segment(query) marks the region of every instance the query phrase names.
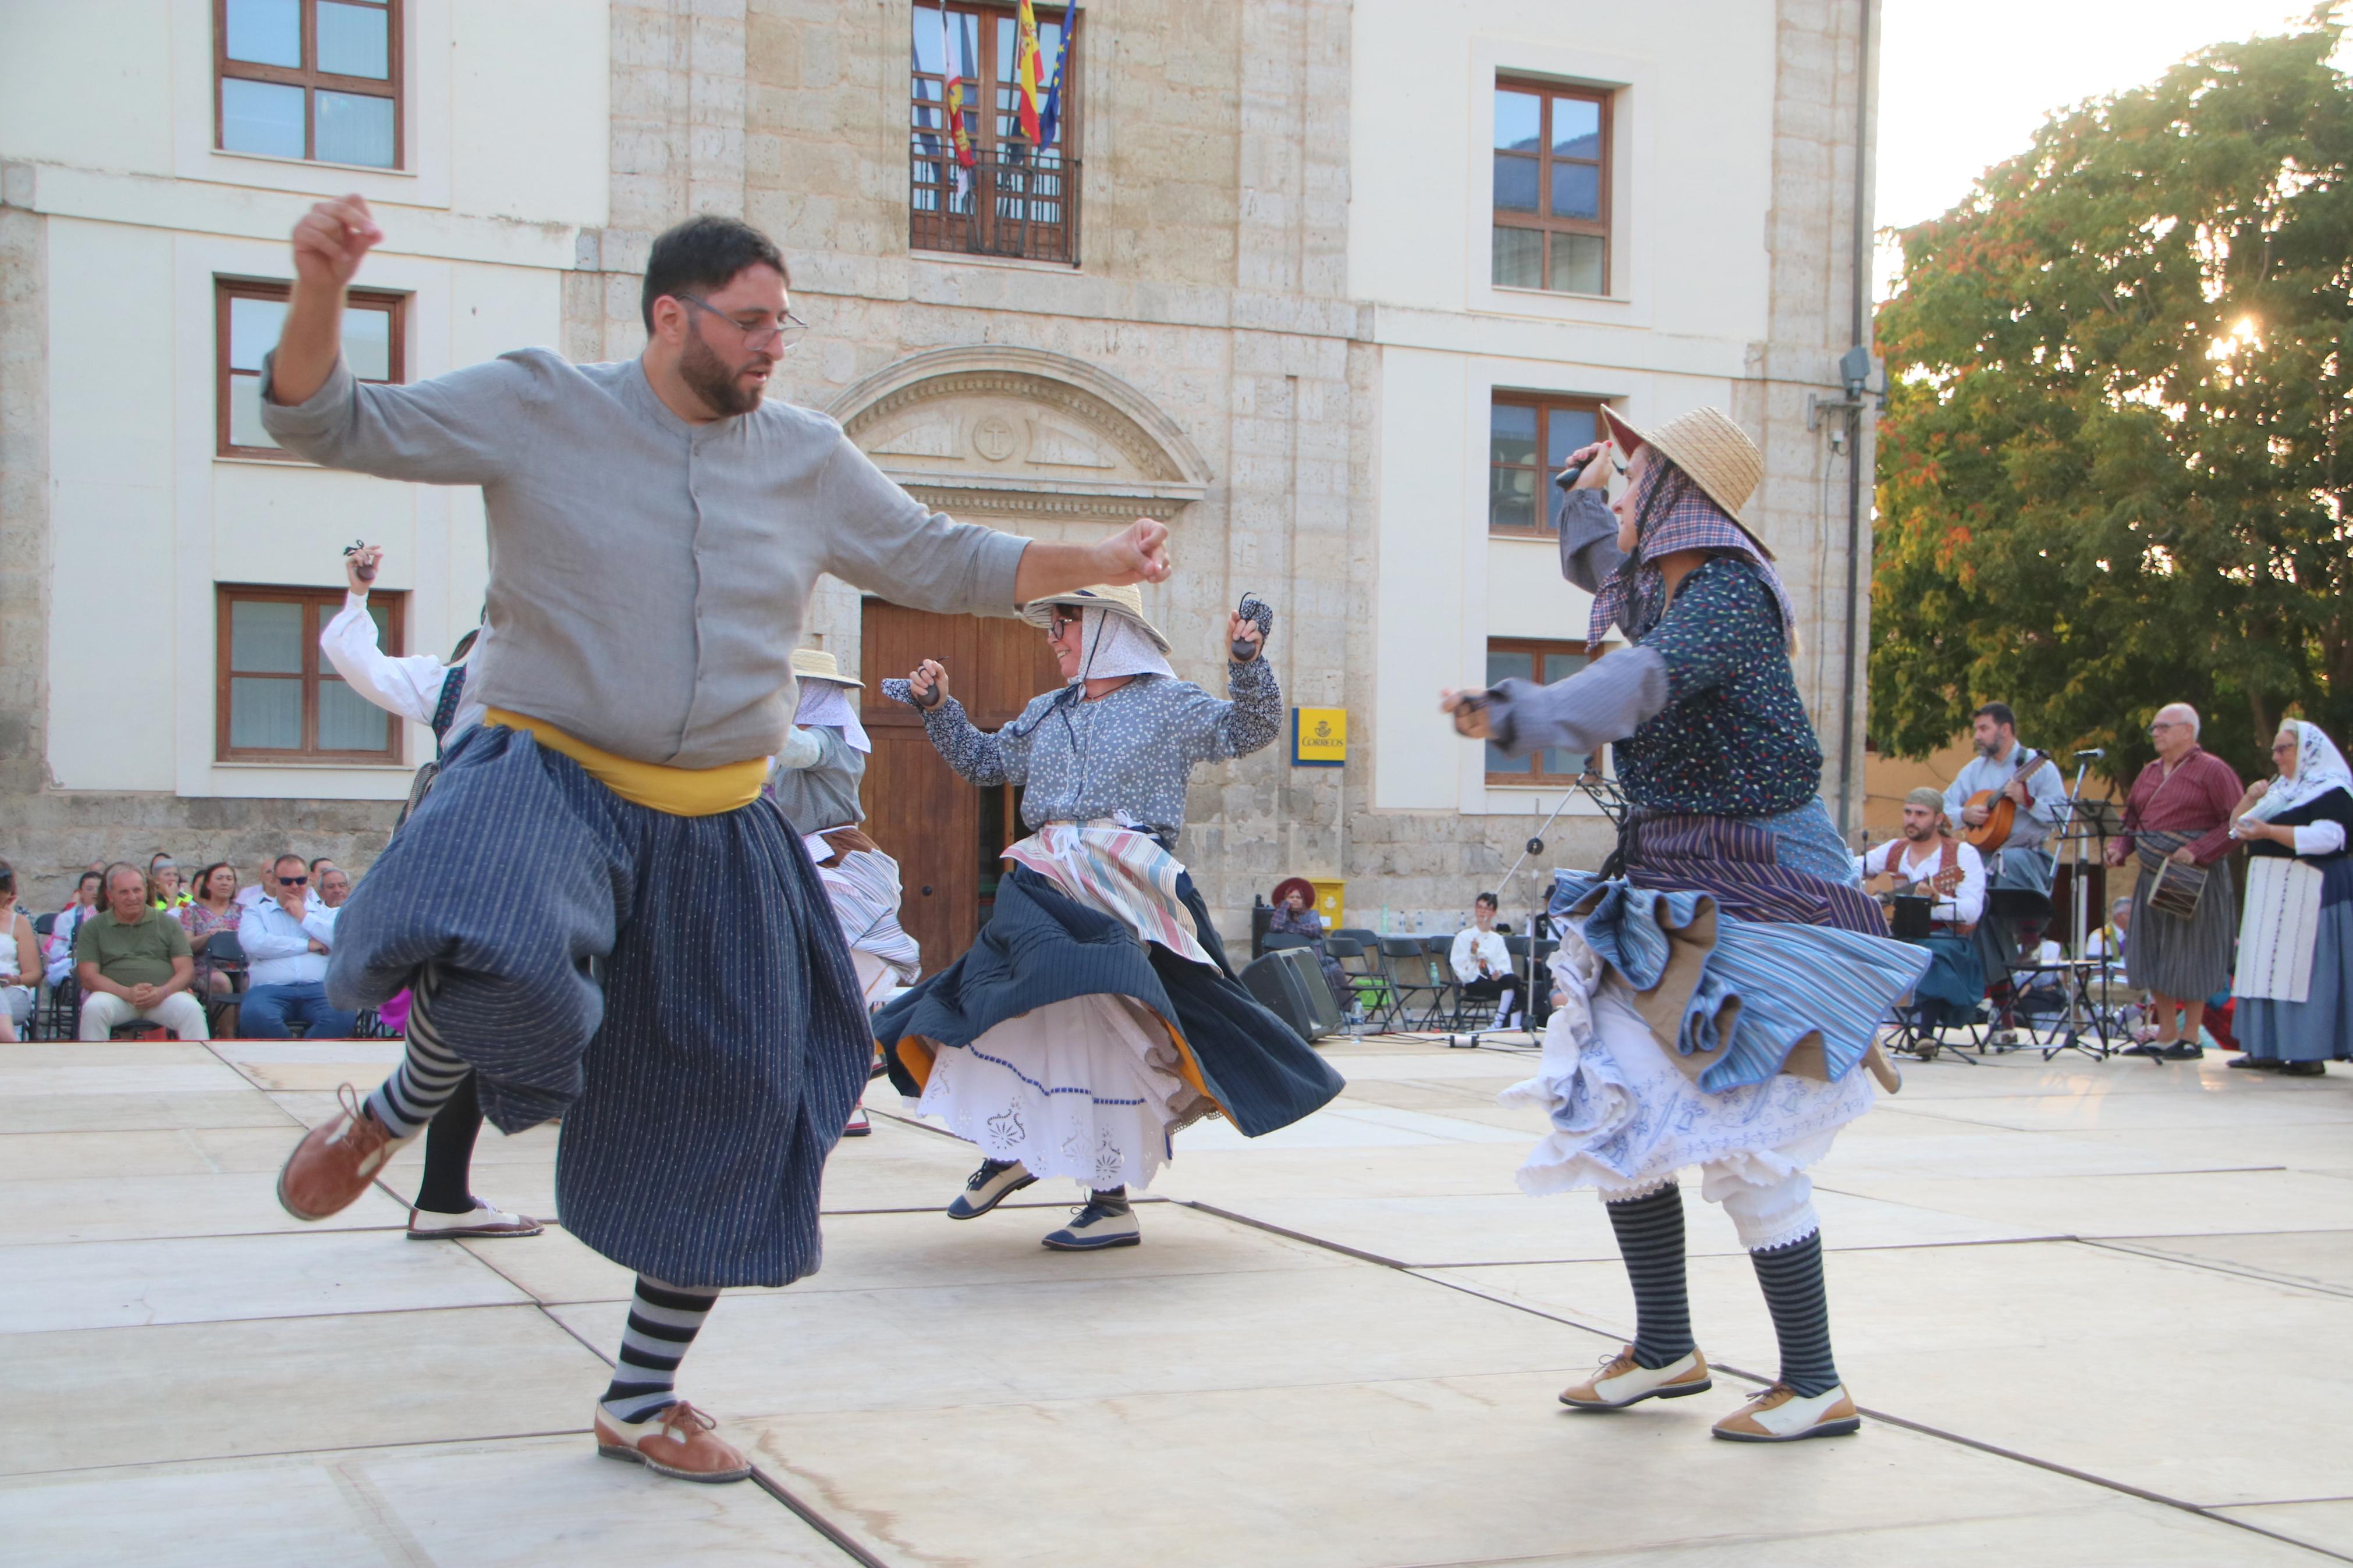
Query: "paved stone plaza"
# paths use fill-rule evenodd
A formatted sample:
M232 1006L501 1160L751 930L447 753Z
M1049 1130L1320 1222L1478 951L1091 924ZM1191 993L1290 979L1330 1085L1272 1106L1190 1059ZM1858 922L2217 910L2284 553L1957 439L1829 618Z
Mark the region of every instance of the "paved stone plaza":
M0 1552L11 1564L541 1564L600 1562L1065 1565L1701 1563L2284 1563L2353 1558L2348 1329L2353 1329L2353 1075L2293 1082L2199 1064L2035 1059L1908 1067L1906 1090L1844 1136L1819 1174L1841 1370L1870 1416L1860 1436L1775 1449L1711 1442L1706 1428L1775 1366L1768 1321L1725 1220L1691 1202L1694 1321L1722 1375L1714 1394L1599 1418L1564 1412L1552 1397L1630 1329L1630 1300L1595 1200L1519 1196L1512 1174L1535 1122L1493 1102L1528 1056L1389 1038L1335 1046L1348 1095L1303 1124L1250 1145L1218 1123L1192 1129L1143 1219L1145 1246L1097 1257L1041 1251L1059 1192L962 1226L939 1215L973 1158L875 1087L876 1135L842 1145L828 1174L829 1266L790 1291L731 1293L686 1364L681 1386L754 1449L763 1484L701 1489L596 1459L585 1430L622 1321L628 1277L561 1234L471 1247L406 1242L401 1203L380 1192L319 1227L287 1220L270 1188L298 1123L322 1115L336 1082L380 1077L397 1048L378 1043L0 1046L0 1376L12 1413L0 1441ZM476 1185L501 1203L551 1215L554 1135L484 1136ZM414 1148L390 1186L414 1185Z

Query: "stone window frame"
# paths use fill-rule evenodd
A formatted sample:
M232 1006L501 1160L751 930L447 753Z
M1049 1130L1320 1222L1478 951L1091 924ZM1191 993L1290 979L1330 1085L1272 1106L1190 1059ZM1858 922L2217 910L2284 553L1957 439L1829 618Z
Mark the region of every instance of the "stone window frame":
M259 378L259 372L232 367L231 300L242 298L290 303L291 283L215 275L215 327L216 457L299 463L306 460L282 447L240 445L232 440L231 385L233 378ZM362 378L374 384L405 384L406 369L405 343L408 294L379 289L350 289L346 295L344 310L380 311L388 315L388 376Z
M943 3L950 16L975 17L975 60L980 73L965 110L981 182L992 182L1006 164L1003 149L1027 147L1018 132L1017 83L997 76L997 29L1018 25L1016 5L996 0L918 0L911 9L911 30L935 30ZM1062 231L1051 256L1021 258L1079 265L1085 83L1081 6L1072 5L1034 7L1039 26L1053 22L1072 32L1066 65L1070 79L1060 107L1057 139L1029 180L1043 175L1054 181L1051 198L1029 198L995 190L982 199L997 206L1028 200L1047 200L1060 206L1062 221L1038 226ZM934 254L1005 258L1014 253L951 244L955 225L935 208L921 205L927 192L936 203L949 164L938 151L927 151L923 140L927 134L947 146L944 75L914 69L911 61L909 226L911 249ZM999 132L999 121L1013 119L1016 128L1010 135ZM927 111L937 123L927 127L916 121Z
M318 642L322 629L343 608L347 590L272 584L216 584L216 761L226 763L312 763L343 765L399 765L405 743L405 722L398 715L386 714L385 746L370 750L328 750L318 745L319 696L323 682L339 681ZM232 677L301 682L302 690L301 745L292 749L238 747L231 743ZM302 663L301 672L235 671L232 658L234 605L242 602L293 603L303 606L301 635ZM399 657L404 647L408 593L403 590L372 589L368 603L385 610L381 643L389 657Z
M1498 73L1494 91L1537 96L1541 106L1535 158L1538 210L1507 209L1498 205L1491 184L1491 231L1507 229L1537 232L1543 237L1535 285L1507 283L1493 275L1501 250L1491 237L1490 279L1493 286L1580 298L1610 298L1614 288L1611 255L1615 247L1611 219L1615 197L1613 176L1616 93L1605 88L1569 85ZM1599 287L1590 290L1553 288L1552 256L1556 236L1591 236L1600 241L1601 272ZM1562 100L1590 102L1598 107L1599 145L1595 160L1556 158L1552 131L1554 105ZM1556 163L1594 167L1597 178L1596 219L1556 216L1550 211ZM1493 148L1491 161L1498 167L1504 157L1523 158L1526 155Z
M1590 664L1585 642L1491 636L1486 641L1489 686L1494 684L1493 658L1497 654L1527 654L1531 656L1531 679L1538 685L1550 684L1567 678ZM1559 788L1573 785L1585 773L1599 771L1593 756L1585 757L1583 770L1567 773L1550 772L1544 768L1551 751L1543 751L1498 768L1492 743L1487 750L1486 783L1490 785Z
M321 89L356 96L389 98L393 107L392 157L390 164L337 164L332 166L404 171L407 168L404 0L335 0L342 4L385 11L388 75L384 79L354 77L318 70L318 0L294 0L299 8L302 67L291 68L233 59L227 55L229 0L213 0L213 148L240 156L271 156L227 147L223 81L229 79L253 80L301 88L304 93L304 162L317 162L317 92Z
M1607 398L1510 391L1498 388L1491 394L1487 533L1492 537L1549 540L1556 537L1558 498L1548 482L1556 467L1548 458L1550 423L1556 413L1588 416L1596 426L1596 439L1599 438L1600 414ZM1494 456L1493 409L1506 406L1534 409L1537 419L1535 461L1531 464L1502 464ZM1537 520L1525 527L1496 522L1497 473L1505 469L1515 472L1534 471L1535 488L1531 516Z

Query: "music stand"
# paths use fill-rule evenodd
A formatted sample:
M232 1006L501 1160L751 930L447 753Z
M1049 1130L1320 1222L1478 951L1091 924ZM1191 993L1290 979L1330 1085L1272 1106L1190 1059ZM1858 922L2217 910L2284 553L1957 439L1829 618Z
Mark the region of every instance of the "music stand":
M2121 831L2121 811L2111 799L2085 800L2081 794L2089 759L2082 759L2073 785L2063 801L2057 830L2058 842L2071 849L2072 866L2068 952L2082 960L2086 942L2087 863L2104 864L2106 842ZM2075 968L2068 989L2069 1009L2063 1026L2055 1026L2051 1039L2041 1047L2045 1063L2063 1050L2077 1050L2103 1061L2116 1049L2109 1039L2106 1012L2091 1002L2088 993L2090 975L2084 969ZM2092 1032L2088 1044L2084 1031L2087 1023Z

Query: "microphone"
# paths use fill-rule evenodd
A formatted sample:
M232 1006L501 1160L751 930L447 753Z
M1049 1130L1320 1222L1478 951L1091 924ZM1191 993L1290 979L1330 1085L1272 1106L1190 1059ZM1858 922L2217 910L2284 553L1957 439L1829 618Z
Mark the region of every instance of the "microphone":
M2105 749L2090 749L2073 752L2073 755L2076 758L2084 758L2088 757L2096 758L2105 757Z

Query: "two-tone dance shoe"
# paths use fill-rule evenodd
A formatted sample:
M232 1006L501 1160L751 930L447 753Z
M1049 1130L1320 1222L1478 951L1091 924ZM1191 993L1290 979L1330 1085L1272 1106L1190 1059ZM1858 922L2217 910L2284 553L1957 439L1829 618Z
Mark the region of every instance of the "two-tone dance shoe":
M871 1126L866 1109L861 1104L853 1107L844 1129L842 1137L864 1137L871 1134Z
M1614 1356L1604 1359L1593 1377L1560 1392L1559 1402L1574 1409L1597 1411L1620 1409L1652 1398L1678 1398L1704 1392L1712 1387L1712 1375L1703 1354L1696 1349L1664 1366L1656 1369L1641 1366L1629 1344Z
M376 1118L348 1082L339 1087L340 1110L306 1134L286 1162L276 1186L280 1205L294 1217L307 1221L323 1220L349 1206L365 1191L391 1157L411 1139L396 1138Z
M501 1210L485 1201L476 1197L472 1210L460 1214L439 1213L412 1206L406 1234L411 1240L478 1239L532 1237L541 1234L544 1226L531 1216Z
M1776 1383L1732 1415L1715 1424L1712 1431L1715 1437L1738 1442L1776 1443L1852 1434L1860 1428L1860 1415L1842 1384L1815 1396L1801 1395L1787 1384Z
M1085 1251L1141 1245L1140 1230L1132 1205L1124 1201L1113 1202L1094 1199L1074 1212L1071 1222L1041 1237L1041 1246L1053 1250Z
M985 1214L1013 1194L1034 1184L1036 1180L1020 1163L986 1160L966 1182L965 1190L947 1205L946 1215L953 1219L971 1219Z
M617 1421L599 1405L593 1422L599 1457L639 1464L659 1475L694 1482L721 1483L744 1480L751 1475L751 1466L743 1453L715 1435L715 1420L681 1399L633 1423Z

